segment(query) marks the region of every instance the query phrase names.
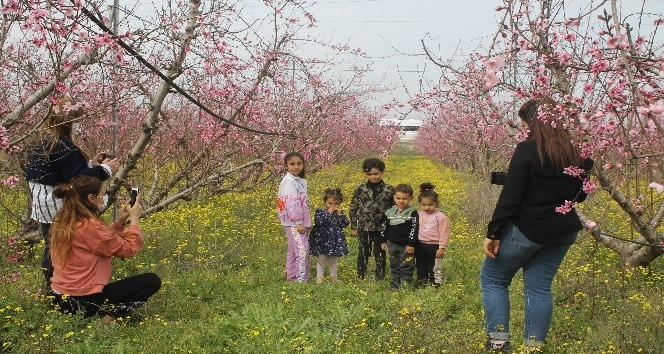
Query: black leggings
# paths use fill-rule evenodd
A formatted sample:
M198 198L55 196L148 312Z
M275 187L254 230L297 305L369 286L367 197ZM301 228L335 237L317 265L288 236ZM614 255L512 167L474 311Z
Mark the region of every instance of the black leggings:
M53 275L54 268L52 265L50 251L50 241L49 232L51 225L50 223L40 223L40 231L45 243L44 251L42 259L42 269L47 285L50 290L51 278Z
M83 296L70 296L56 295L53 301L60 311L64 313L75 313L79 311L83 312L86 318L99 314L100 316L109 315L116 318L126 316L132 309L141 305L145 302L161 288L161 280L155 273L145 273L125 278L121 280L107 284L101 292Z
M438 244L426 244L418 242L415 248L417 279L418 285L433 284L435 283L434 274L434 268L436 257L436 253L438 249Z

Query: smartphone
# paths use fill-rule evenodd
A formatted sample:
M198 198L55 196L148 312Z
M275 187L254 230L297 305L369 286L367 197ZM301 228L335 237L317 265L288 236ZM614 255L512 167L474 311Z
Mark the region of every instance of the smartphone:
M107 159L109 160L113 160L115 157L115 155L108 154L104 153L101 157L102 162L103 161Z
M130 198L129 205L133 207L134 203L135 204L138 192L139 192L139 188L135 187L133 189L132 187L130 194Z

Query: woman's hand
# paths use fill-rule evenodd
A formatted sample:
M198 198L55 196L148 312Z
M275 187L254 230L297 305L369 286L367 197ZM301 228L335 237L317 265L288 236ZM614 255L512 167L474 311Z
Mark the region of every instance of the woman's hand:
M437 249L435 257L438 258L444 258L445 249L444 248L440 248L438 249Z
M306 229L306 227L304 225L300 224L301 225L297 225L296 229L298 233L303 234L305 233Z
M104 159L102 162L102 163L108 165L111 170L111 175L115 174L119 166L119 161L117 157L116 157L112 159Z
M136 198L136 201L133 206L127 205L125 207L126 210L129 215L130 219L130 225L134 225L139 226L140 224L140 217L142 214L143 210L142 206L140 202L142 195L143 194L139 193Z
M128 220L130 216L127 210L128 210L128 205L124 205L123 207L119 209L119 214L116 220L118 222L122 224L123 224Z
M107 151L105 151L97 154L93 157L91 161L93 166L97 166L103 162L104 158L107 153Z
M484 251L486 255L492 259L496 259L497 255L498 255L500 246L500 240L492 240L487 238L484 242Z

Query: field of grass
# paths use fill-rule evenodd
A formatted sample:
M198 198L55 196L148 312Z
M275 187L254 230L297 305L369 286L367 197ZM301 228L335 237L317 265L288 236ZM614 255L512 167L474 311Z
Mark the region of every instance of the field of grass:
M134 259L113 262L115 278L147 271L158 273L164 282L161 291L133 317L112 325L59 314L41 294L40 245L34 248L35 257L17 261L7 260L13 248L3 242L0 281L0 353L413 353L480 353L484 340L483 319L478 276L483 257L481 247L484 226L494 204L498 189L434 163L403 146L388 159L385 180L390 184L409 183L416 188L421 182L432 181L441 196L441 208L452 219L452 240L444 261L444 285L439 288L389 290L386 282L355 279L356 239L348 237L351 254L339 260L340 282L297 284L284 282L286 240L275 218L276 184L249 194L229 194L155 214L142 223L146 241L144 250ZM582 234L563 264L554 284L555 305L554 318L545 351L549 353L657 353L664 351L664 273L661 259L654 262L648 269L622 270L615 255ZM357 161L317 173L309 178L311 207L319 207L324 187L341 186L348 197L364 178ZM512 334L517 347L522 343L523 311L522 281L519 275L512 286ZM8 235L12 224L2 226ZM349 198L342 205L347 211Z

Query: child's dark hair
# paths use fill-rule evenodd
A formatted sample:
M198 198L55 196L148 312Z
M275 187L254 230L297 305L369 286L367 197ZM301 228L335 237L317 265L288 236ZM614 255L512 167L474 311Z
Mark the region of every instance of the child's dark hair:
M323 200L324 202L328 200L329 199L333 199L338 201L341 202L343 201L343 196L342 192L340 188L326 188L324 192L324 196Z
M395 192L399 192L407 194L411 196L411 198L414 194L414 191L412 187L410 185L406 184L398 184L395 188Z
M288 152L284 157L284 165L287 165L288 160L289 160L294 157L297 157L301 159L303 163L303 167L306 166L304 156L298 152ZM305 170L304 167L300 173L299 173L298 177L303 178L305 178Z
M385 168L385 164L382 160L375 158L368 158L363 161L362 166L362 170L366 173L368 173L371 169L375 167L376 168L382 172L384 172Z
M425 182L420 185L420 193L418 197L418 202L420 202L425 198L431 199L437 206L438 204L438 195L439 194L434 191L435 186L429 182Z

